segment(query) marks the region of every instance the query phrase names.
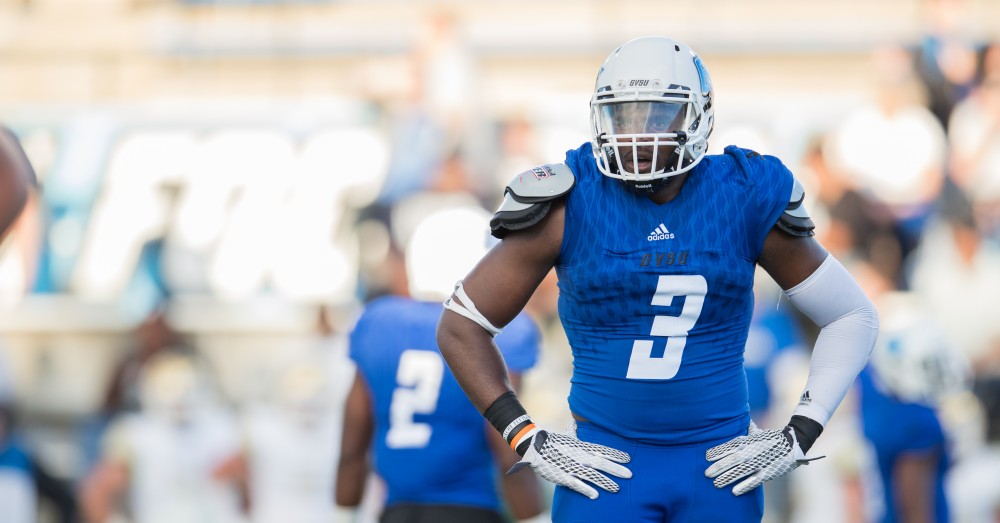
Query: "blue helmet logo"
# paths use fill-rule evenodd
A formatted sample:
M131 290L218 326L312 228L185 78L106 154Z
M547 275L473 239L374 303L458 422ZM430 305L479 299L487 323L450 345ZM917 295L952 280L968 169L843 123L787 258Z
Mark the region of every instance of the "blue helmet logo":
M693 59L695 65L700 79L700 86L703 96L708 96L712 91L712 84L711 79L705 66L699 56L695 55Z

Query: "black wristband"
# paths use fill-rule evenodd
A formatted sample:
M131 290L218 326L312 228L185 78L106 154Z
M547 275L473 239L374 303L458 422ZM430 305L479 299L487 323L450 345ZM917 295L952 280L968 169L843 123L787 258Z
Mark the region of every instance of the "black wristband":
M485 411L483 415L496 429L503 437L510 446L515 438L527 428L532 427L533 423L514 393L509 391L495 400ZM527 450L528 440L518 442L517 446L512 448L522 456Z
M804 416L798 415L793 415L788 425L793 428L797 440L803 453L807 453L816 440L823 431L823 426L814 420Z

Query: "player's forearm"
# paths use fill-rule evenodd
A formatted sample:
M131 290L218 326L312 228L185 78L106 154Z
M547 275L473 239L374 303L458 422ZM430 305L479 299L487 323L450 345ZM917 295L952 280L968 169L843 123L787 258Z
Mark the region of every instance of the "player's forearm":
M362 456L353 456L349 457L342 457L339 462L337 470L337 479L335 489L335 500L337 505L343 507L355 507L360 504L364 493L366 478L369 469L367 458Z
M437 339L441 353L458 382L475 407L482 413L498 398L504 394L513 390L509 380L506 365L490 334L478 325L451 311L444 310L437 331Z
M877 315L873 307L859 310L825 327L821 331L814 347L807 384L794 414L806 416L825 425L845 396L857 375L864 367L871 352L871 348L877 334Z
M866 364L873 349L878 332L878 316L874 305L842 265L830 255L809 278L785 293L797 308L821 327L812 355L807 385L794 414L804 416L824 425L842 401L854 380Z
M111 518L118 498L127 486L128 473L124 467L112 463L100 462L82 484L79 494L79 508L84 521L91 523L103 523Z

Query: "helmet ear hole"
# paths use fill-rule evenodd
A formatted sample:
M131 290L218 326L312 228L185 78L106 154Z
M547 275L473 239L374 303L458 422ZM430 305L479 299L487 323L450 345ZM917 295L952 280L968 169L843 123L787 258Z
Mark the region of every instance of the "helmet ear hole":
M692 123L688 129L688 132L694 132L698 127L701 121L701 117L699 115Z

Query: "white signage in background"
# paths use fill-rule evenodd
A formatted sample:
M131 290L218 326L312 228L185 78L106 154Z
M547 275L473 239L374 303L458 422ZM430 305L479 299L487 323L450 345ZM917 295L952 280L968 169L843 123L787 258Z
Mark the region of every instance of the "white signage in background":
M201 136L193 129L133 131L113 149L105 182L86 226L81 252L73 273L72 290L88 300L113 301L122 295L138 265L142 247L151 240L164 238L162 267L167 286L182 292L209 293L225 299L242 299L271 289L288 299L311 301L345 301L353 297L356 285L358 240L351 224L343 222L347 212L372 202L383 184L388 158L388 146L375 130L347 127L323 131L306 138L299 147L286 133L259 128L229 129Z

